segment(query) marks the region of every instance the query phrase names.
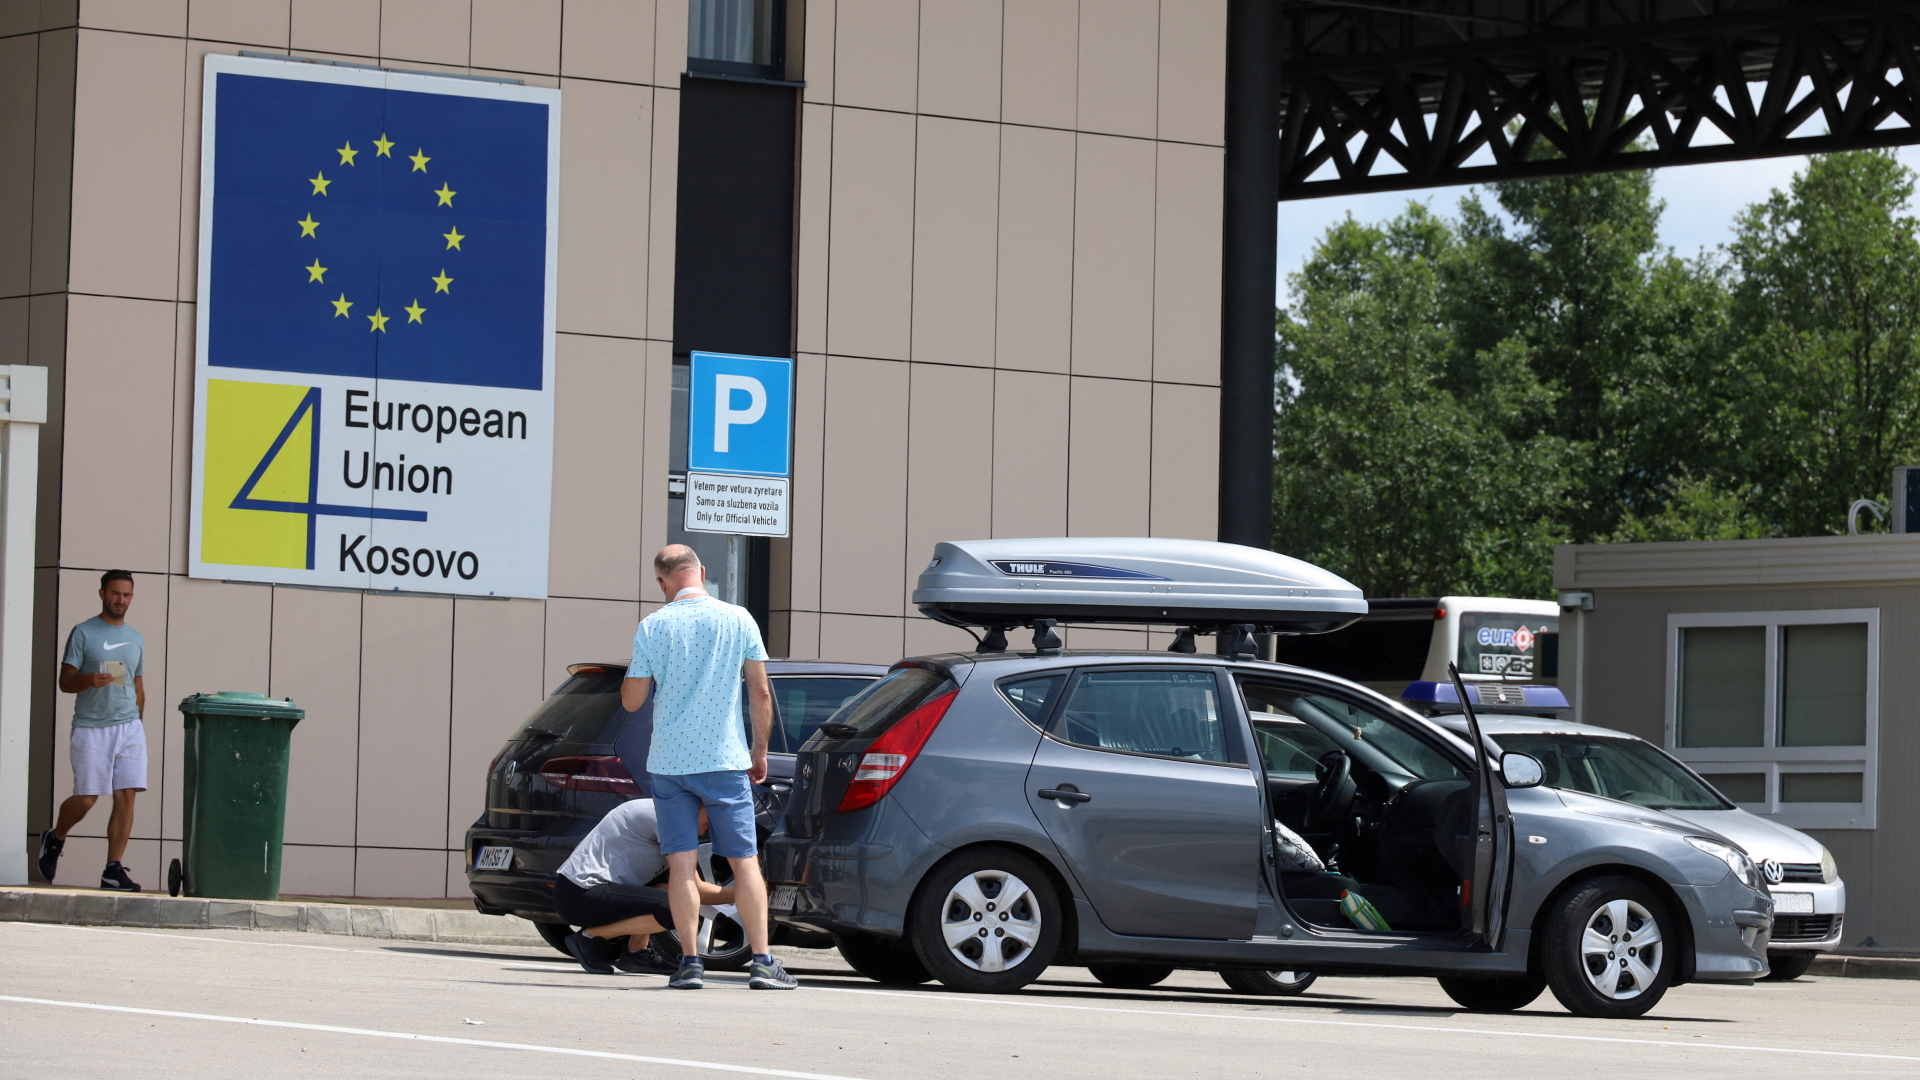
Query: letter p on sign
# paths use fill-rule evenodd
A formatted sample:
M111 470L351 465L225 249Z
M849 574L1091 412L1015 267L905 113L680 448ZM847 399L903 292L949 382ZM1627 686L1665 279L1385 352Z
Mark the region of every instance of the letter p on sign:
M688 412L688 471L754 476L789 477L792 406L792 360L696 352L691 355Z

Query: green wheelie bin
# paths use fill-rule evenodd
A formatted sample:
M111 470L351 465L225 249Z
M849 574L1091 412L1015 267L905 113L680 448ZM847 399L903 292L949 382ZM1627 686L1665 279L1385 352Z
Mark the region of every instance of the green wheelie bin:
M180 703L185 732L182 858L173 860L169 872L169 894L235 899L278 900L291 728L305 715L290 699L276 699L258 693L222 692L189 696Z

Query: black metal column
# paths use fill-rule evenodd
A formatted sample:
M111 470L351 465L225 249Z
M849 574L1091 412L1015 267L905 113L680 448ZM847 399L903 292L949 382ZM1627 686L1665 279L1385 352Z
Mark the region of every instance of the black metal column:
M1279 175L1279 0L1229 0L1227 32L1226 127L1223 239L1221 388L1218 539L1264 549L1271 544L1274 333L1277 245L1277 191Z

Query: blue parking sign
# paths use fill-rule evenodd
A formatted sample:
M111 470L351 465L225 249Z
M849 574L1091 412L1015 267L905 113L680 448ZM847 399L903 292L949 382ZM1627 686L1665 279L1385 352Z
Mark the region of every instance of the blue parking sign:
M792 360L694 351L691 355L688 443L688 471L789 478L792 417Z

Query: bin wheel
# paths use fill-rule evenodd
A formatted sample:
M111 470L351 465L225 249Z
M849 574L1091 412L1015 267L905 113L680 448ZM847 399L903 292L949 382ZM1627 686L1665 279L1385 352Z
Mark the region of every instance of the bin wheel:
M176 858L171 861L168 872L168 885L169 897L179 897L185 885L185 876L181 860Z

